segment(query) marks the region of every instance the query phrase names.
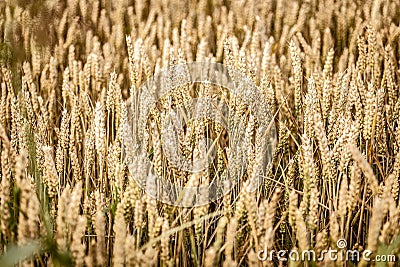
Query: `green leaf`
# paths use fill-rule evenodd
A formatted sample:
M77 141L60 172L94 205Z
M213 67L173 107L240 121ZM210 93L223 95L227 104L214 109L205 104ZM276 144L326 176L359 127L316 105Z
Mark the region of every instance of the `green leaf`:
M6 267L10 266L14 266L20 262L26 259L35 254L40 252L40 243L38 242L33 241L25 245L19 246L17 246L13 245L7 248L7 252L6 252L1 256L0 261L0 266Z

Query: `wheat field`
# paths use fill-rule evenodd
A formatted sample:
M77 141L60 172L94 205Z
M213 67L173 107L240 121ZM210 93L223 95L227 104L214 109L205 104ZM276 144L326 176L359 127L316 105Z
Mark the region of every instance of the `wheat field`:
M119 0L115 1L99 0L2 0L0 6L0 266L376 266L397 266L400 255L400 214L399 191L400 165L400 2L392 0L341 1L331 0ZM149 116L141 122L130 111L141 113L138 94L146 81L162 70L192 62L217 63L248 78L259 89L269 115L255 116L249 103L218 85L207 83L185 84L172 88L149 108ZM237 183L225 194L199 205L187 206L171 205L149 195L137 181L150 177L149 170L174 185L208 187L225 173L228 166L241 170ZM233 153L234 138L223 124L210 118L186 119L172 145L164 137L171 113L191 99L205 96L230 110L225 119L234 125L243 125L242 141L246 149L243 153ZM213 154L207 166L196 172L177 166L166 148L173 147L190 164L208 154ZM272 122L277 141L270 157L260 144L264 142L259 125L267 117ZM140 137L141 155L131 159L125 136ZM347 251L360 251L359 258L318 257L331 249L336 250L336 256ZM254 191L248 186L254 177L260 177L262 182ZM129 167L140 161L149 162L153 169ZM304 259L289 256L311 252L318 256ZM141 135L128 131L127 124L131 120ZM213 140L212 147L203 145L206 138ZM178 74L169 78L174 81L182 79Z

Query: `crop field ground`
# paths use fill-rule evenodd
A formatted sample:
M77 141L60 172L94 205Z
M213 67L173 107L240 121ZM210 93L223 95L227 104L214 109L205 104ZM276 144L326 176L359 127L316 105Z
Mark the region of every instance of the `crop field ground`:
M0 0L0 266L322 266L398 266L400 254L400 210L399 195L400 161L400 2L395 0L187 0L36 0Z

